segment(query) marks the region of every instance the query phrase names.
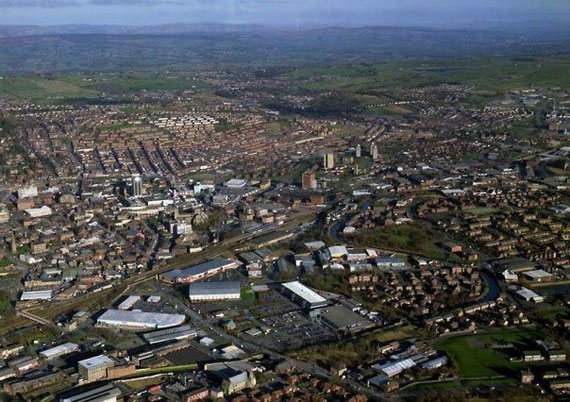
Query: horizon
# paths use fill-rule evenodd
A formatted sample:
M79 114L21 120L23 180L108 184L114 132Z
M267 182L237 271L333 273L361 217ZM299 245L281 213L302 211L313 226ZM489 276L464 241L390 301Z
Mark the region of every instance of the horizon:
M506 0L499 3L487 0L441 0L427 4L420 0L357 0L351 4L338 0L314 0L309 2L301 0L274 0L266 2L259 0L215 0L211 2L200 0L193 1L169 0L0 0L0 25L5 26L122 26L137 27L171 25L221 24L230 25L261 25L268 28L328 27L332 26L349 27L383 26L404 27L417 27L441 29L488 29L532 24L543 29L552 29L552 25L565 23L570 15L570 2L562 0L523 1L517 0Z

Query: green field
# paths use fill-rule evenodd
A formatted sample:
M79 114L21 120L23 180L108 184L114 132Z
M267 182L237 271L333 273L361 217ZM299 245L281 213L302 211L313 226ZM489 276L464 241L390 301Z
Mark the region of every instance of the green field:
M369 230L362 230L350 235L342 235L349 241L363 246L376 247L382 249L387 249L407 253L414 253L438 259L446 259L446 254L434 246L434 243L444 240L441 234L424 225L413 223L404 225L379 227Z
M245 301L250 301L255 299L255 296L253 290L251 286L242 286L240 292L241 299Z
M93 75L69 74L53 77L46 77L38 75L7 77L0 78L0 99L22 99L45 100L52 98L77 99L98 97L104 94L117 95L121 94L136 93L142 91L169 91L200 90L208 87L204 83L195 79L189 74L142 73Z
M348 365L357 365L368 361L376 355L378 346L397 340L407 339L415 335L415 329L410 325L397 328L393 330L387 331L380 330L360 335L359 337L338 342L310 346L300 350L291 353L291 357L310 362L315 362L320 361L332 364L340 361Z
M490 334L470 335L455 337L441 340L435 344L436 348L447 353L452 359L456 365L459 372L460 376L465 378L503 375L513 378L524 365L519 362L510 362L505 356L491 348L495 344L503 343L526 344L535 339L542 339L542 335L539 330L527 329L514 329L512 330L506 330Z
M282 79L298 81L301 87L313 91L340 90L344 89L357 90L387 89L391 88L425 86L443 83L454 83L474 86L472 93L473 99L489 100L510 89L524 88L530 85L565 87L570 86L570 76L566 73L570 68L570 56L560 56L516 58L488 58L471 60L465 59L456 60L408 61L360 65L304 68L283 75ZM323 77L318 80L313 77Z
M541 319L552 320L562 318L566 318L570 316L570 309L564 306L551 306L543 305L537 307L536 313L535 313L537 317Z
M0 80L0 99L39 99L67 97L86 97L95 96L97 93L87 88L84 88L74 83L59 79L48 79L37 76L31 77L5 77Z
M518 384L518 382L511 378L496 378L498 379L475 380L453 380L431 383L412 385L405 389L406 392L425 392L446 390L464 388L473 388L483 386L491 387L496 386L510 386Z
M458 59L414 61L394 61L382 63L311 67L295 69L278 77L285 81L289 81L300 90L314 92L337 91L354 94L354 98L343 96L343 99L350 99L350 105L362 107L365 114L405 114L414 113L413 107L390 104L391 99L381 92L396 88L405 88L434 85L444 83L468 85L474 86L467 94L466 102L477 104L504 97L508 90L532 87L570 87L570 55L517 58L511 57L496 57L472 59ZM134 93L142 91L175 91L208 89L208 85L196 79L191 72L134 72L114 74L87 74L71 73L50 76L37 74L17 76L4 76L0 78L0 99L80 99L97 97L104 94L111 95Z

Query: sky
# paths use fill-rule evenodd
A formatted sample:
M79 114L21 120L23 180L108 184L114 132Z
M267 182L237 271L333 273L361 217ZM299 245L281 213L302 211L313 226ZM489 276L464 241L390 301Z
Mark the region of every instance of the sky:
M67 25L71 24L104 25L154 25L184 23L249 23L273 26L419 26L443 28L480 28L495 27L504 24L519 24L529 21L547 24L551 21L570 21L570 0L0 0L0 25Z

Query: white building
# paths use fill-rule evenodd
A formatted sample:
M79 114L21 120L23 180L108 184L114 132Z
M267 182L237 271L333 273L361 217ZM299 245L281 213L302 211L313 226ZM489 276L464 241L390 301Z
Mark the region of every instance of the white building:
M173 327L183 324L186 318L184 315L178 314L157 313L125 310L117 310L109 309L97 319L97 324L103 326L111 326L129 329L157 329Z
M24 291L21 295L20 299L21 301L42 300L51 300L52 296L52 290L41 290L39 291Z
M118 309L121 310L130 310L141 298L140 296L134 295L129 296L129 297L119 304Z
M298 301L305 308L311 309L325 306L329 304L328 300L318 294L301 283L297 281L285 283L282 284L285 293L290 296L293 301Z
M100 355L88 359L82 360L78 362L78 371L82 378L87 381L93 381L107 377L107 368L115 366L113 360L104 355Z
M526 301L529 302L540 303L544 302L544 297L527 288L521 287L516 293Z
M40 356L47 360L53 359L61 356L69 354L75 352L79 350L79 345L71 342L65 343L46 350L40 352Z
M134 197L140 197L143 193L143 181L140 175L135 175L132 180L132 193Z
M233 188L242 188L246 186L247 185L247 181L243 179L236 179L234 178L225 183L226 187Z
M28 186L30 187L26 187L18 189L18 199L20 199L34 197L38 195L38 191L36 186Z
M38 218L42 217L51 216L53 212L53 211L50 207L46 206L43 206L39 208L33 208L25 209L25 212L29 214L31 218Z
M189 299L194 302L226 300L240 300L241 288L239 281L215 281L213 282L194 282L189 285Z

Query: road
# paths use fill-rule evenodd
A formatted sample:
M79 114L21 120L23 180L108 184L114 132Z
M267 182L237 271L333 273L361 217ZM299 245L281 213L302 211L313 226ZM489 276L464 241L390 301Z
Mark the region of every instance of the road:
M360 393L363 393L377 400L387 400L386 396L349 379L345 379L334 377L327 371L317 366L298 360L286 356L252 342L237 337L227 333L206 320L199 314L187 306L179 299L171 294L168 286L153 282L154 290L165 299L169 301L193 320L194 322L207 329L212 333L232 343L241 347L258 353L262 353L276 360L285 360L296 366L298 370L331 381L345 385Z

